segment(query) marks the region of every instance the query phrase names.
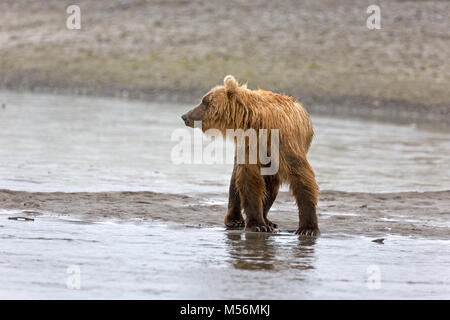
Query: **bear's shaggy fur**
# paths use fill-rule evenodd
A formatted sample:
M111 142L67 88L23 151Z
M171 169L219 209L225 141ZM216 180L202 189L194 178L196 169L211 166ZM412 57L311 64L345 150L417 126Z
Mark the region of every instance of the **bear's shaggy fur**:
M296 234L315 236L319 234L316 210L318 189L313 170L307 160L306 156L314 134L311 121L307 112L297 100L291 97L260 89L254 90L247 89L246 85L240 86L233 76L226 76L223 86L218 86L210 90L203 98L200 104L181 117L188 126L193 126L194 121L202 121L202 127L203 131L213 128L218 129L225 134L226 129L269 129L279 129L279 170L275 175L263 176L260 172L261 164L241 164L235 163L230 185L228 210L224 220L227 227L244 227L249 230L258 231L272 231L277 226L267 218L267 214L275 199L282 183L289 183L291 191L297 202L299 213L299 225ZM245 220L241 214L243 208L245 215Z

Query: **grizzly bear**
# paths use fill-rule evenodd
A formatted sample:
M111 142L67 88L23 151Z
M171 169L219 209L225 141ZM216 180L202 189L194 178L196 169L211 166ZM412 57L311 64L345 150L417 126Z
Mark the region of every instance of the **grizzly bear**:
M260 168L264 166L261 162L253 163L236 163L236 156L230 184L228 209L224 219L225 225L230 228L244 227L248 230L259 232L273 232L277 225L268 219L268 213L277 195L282 182L290 185L290 190L295 198L299 215L299 226L295 233L300 235L315 236L320 234L316 212L318 189L314 172L308 161L306 156L314 134L311 121L309 115L299 101L292 97L261 89L251 90L245 85L240 86L233 76L228 75L224 79L224 86L217 86L212 89L204 96L199 104L181 117L187 126L194 127L194 121L201 121L203 133L209 129L214 128L224 132L228 129L256 130L265 129L278 129L279 137L279 147L278 171L271 175L262 175ZM245 221L242 214L242 208L245 214Z

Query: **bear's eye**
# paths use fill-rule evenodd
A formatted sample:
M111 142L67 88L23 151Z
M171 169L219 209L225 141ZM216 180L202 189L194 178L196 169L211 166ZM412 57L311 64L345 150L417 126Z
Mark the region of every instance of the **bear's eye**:
M210 106L209 105L209 99L206 97L205 96L202 100L202 104L206 107Z

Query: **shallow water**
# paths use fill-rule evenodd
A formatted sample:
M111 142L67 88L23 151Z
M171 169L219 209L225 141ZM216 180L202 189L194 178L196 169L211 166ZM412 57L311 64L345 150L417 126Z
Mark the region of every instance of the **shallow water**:
M0 298L103 298L206 299L251 299L380 298L450 298L450 283L448 268L450 261L449 241L423 238L386 235L383 244L372 242L372 238L348 235L323 235L317 239L302 239L293 235L292 230L283 230L275 234L263 234L227 231L222 228L199 228L142 220L123 220L91 216L62 215L57 212L38 212L33 221L8 220L14 216L25 216L26 212L15 210L0 210ZM232 165L173 165L169 156L176 141L171 141L171 132L184 126L179 117L189 106L156 104L111 99L12 93L0 91L0 103L6 103L6 108L0 108L0 189L35 191L111 191L140 190L187 194L209 193L202 202L206 205L224 203ZM412 126L312 116L316 134L309 156L322 190L373 192L449 190L450 132L425 130ZM74 283L67 280L80 279L80 289L74 289Z
M171 160L171 151L179 142L170 140L174 130L185 128L179 116L191 106L150 103L98 98L0 92L0 102L6 104L6 108L0 110L0 187L15 190L42 191L104 191L145 190L176 193L203 192L227 192L232 165L227 164L192 164L174 165ZM309 154L309 160L316 172L318 183L322 190L375 192L446 190L450 185L450 132L423 130L410 125L399 125L367 121L337 119L320 116L312 116L316 135Z
M237 231L227 231L222 228L196 228L138 220L132 221L99 221L91 224L75 218L46 214L31 222L7 220L18 212L0 212L0 253L0 298L52 298L77 299L81 298L192 299L295 299L340 298L357 299L364 298L389 299L450 298L450 280L447 269L450 262L449 241L418 239L412 240L406 237L388 236L381 245L368 238L343 235L331 237L325 235L317 239L301 239L286 231L275 234L244 233Z

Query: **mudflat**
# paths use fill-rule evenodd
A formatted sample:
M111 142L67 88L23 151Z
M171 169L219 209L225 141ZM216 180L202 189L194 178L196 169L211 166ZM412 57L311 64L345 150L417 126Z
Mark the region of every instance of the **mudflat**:
M195 196L149 192L100 192L96 193L84 192L71 193L57 192L31 192L0 190L0 209L17 210L17 215L25 217L37 217L46 213L72 216L85 221L97 221L111 218L148 220L173 222L191 226L223 226L223 217L226 212L226 204L208 204L205 200L212 198L226 198L227 194L203 194ZM322 235L357 235L371 237L382 237L388 235L397 235L424 238L450 240L450 191L431 192L363 193L335 191L324 191L320 193L318 213ZM292 232L296 229L298 222L297 210L293 199L288 192L281 192L269 214L270 219L279 224L281 230Z

